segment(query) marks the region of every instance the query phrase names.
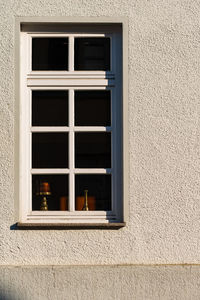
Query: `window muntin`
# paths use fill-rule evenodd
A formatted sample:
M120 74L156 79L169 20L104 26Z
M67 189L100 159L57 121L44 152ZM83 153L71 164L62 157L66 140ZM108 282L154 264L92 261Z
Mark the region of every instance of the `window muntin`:
M30 88L30 93L36 91L67 91L68 95L68 120L68 126L53 125L45 124L30 127L32 133L68 133L69 151L69 167L64 166L60 168L33 168L31 171L32 176L62 175L63 174L67 175L69 191L69 196L64 195L68 202L68 211L56 211L57 216L63 215L65 221L74 220L82 221L88 219L92 215L96 216L95 211L98 211L98 217L92 219L93 222L101 221L109 222L112 220L117 220L117 206L120 196L117 196L116 187L116 182L121 182L117 178L116 151L117 139L119 142L121 137L117 138L116 129L116 113L119 109L120 105L117 95L116 86L112 86L112 79L106 80L107 72L95 71L94 75L89 75L91 71L85 71L81 74L74 70L74 74L78 74L73 79L73 85L72 87L70 75L74 68L74 64L72 61L74 57L73 48L74 42L77 35L72 34L66 35L69 40L69 74L63 79L67 82L67 87L63 88L62 80L56 80L63 71L54 73L50 71L46 71L42 73L36 71L37 76L33 77L27 68L26 72L28 81L28 91ZM75 135L81 133L85 134L93 133L107 133L109 137L111 146L108 146L109 152L111 152L111 157L109 167L95 168L75 167ZM107 201L107 204L100 204L96 205L95 210L86 212L76 210L76 203L77 191L75 194L76 184L76 176L90 176L102 175L109 179L110 184L109 191L110 196L102 197L96 197L97 200ZM74 115L76 108L76 94L80 93L83 91L96 92L104 91L109 95L105 107L107 107L106 119L103 123L100 119L98 124L84 125L76 123ZM49 220L51 215L50 211L46 212L36 210L32 210L31 202L28 206L28 219L35 215L36 221L42 218L43 222ZM112 43L112 53L110 59L110 64L115 70L116 66L113 64L116 58L116 54L113 46L116 42L111 34L109 38ZM87 82L82 80L83 74L88 75ZM31 39L35 37L35 34L29 35L30 40L29 45L31 45ZM101 76L96 81L96 73ZM96 34L95 36L103 37L103 34ZM46 34L39 34L40 38ZM79 217L80 213L83 219ZM51 37L55 37L54 33ZM29 187L31 191L31 183Z

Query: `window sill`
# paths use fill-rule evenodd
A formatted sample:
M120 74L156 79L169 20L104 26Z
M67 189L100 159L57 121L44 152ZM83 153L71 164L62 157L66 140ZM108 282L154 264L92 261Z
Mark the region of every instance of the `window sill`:
M91 223L56 223L58 224L52 223L22 223L18 222L16 225L17 229L28 230L28 229L33 230L42 230L40 229L47 230L54 229L59 230L78 229L109 229L116 230L126 226L126 224L125 222L119 223L95 223L97 224Z

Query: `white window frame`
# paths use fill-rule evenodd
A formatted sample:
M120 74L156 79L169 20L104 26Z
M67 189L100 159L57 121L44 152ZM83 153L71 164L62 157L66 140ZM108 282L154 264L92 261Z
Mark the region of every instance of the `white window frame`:
M88 224L122 224L125 220L124 190L122 154L123 141L121 131L121 126L123 117L121 109L122 105L122 57L121 44L122 32L116 32L108 29L104 26L101 30L93 28L91 32L69 32L48 32L20 31L20 50L19 55L21 64L20 73L19 108L20 115L19 122L19 210L19 224ZM74 133L79 131L100 132L112 132L112 141L111 154L112 158L111 169L75 169L74 162ZM31 136L32 132L69 132L69 169L31 169L32 156L31 151ZM31 99L33 90L68 90L69 108L69 127L31 127ZM32 211L32 193L31 178L32 174L69 174L69 211ZM75 178L74 174L112 174L112 210L108 212L102 211L75 211ZM104 90L108 88L111 92L111 114L112 122L110 127L95 126L79 127L74 127L74 91L79 90ZM69 41L69 48L68 71L31 71L31 41L33 37L68 37ZM109 72L99 71L74 71L74 37L109 37L111 40L111 69Z

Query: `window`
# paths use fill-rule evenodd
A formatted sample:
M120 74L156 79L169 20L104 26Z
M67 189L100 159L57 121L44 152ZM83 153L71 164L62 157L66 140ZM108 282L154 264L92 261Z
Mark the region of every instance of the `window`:
M20 151L19 168L20 172L19 181L19 202L20 222L27 224L107 224L121 223L124 221L123 189L123 133L122 60L122 29L121 24L96 24L92 26L86 23L80 24L45 24L21 22L20 39L20 110L19 131Z

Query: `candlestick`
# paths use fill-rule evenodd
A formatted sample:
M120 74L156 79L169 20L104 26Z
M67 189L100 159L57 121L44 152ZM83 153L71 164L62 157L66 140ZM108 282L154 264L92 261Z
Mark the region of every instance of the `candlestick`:
M88 190L84 190L85 198L84 206L82 210L87 211L89 210L88 203L88 194L87 196Z
M41 210L47 211L48 210L47 197L45 196L51 195L50 188L50 186L48 182L41 182L40 185L40 191L39 193L42 197L43 195L42 199L40 209Z

